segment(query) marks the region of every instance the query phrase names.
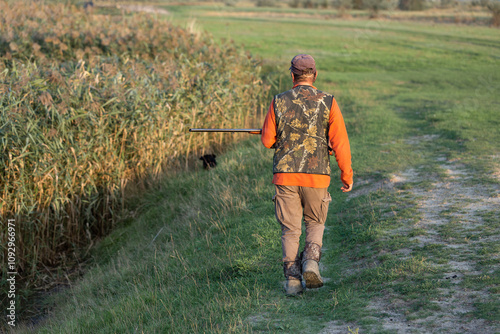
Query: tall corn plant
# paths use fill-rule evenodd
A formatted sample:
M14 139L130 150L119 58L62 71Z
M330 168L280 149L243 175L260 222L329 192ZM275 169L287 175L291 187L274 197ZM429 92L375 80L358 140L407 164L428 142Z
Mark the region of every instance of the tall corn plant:
M32 2L0 2L0 212L3 221L13 217L17 223L18 270L22 276L35 282L38 270L66 264L71 255L89 247L95 238L112 228L115 215L122 208L127 185L140 183L143 179L161 175L191 154L222 144L222 137L204 136L190 137L186 128L200 126L213 127L250 126L249 122L264 108L266 88L259 79L259 68L256 62L230 45L218 45L208 37L200 37L170 24L145 15L107 16L90 14L73 6ZM6 228L4 224L0 231L2 263L5 263Z

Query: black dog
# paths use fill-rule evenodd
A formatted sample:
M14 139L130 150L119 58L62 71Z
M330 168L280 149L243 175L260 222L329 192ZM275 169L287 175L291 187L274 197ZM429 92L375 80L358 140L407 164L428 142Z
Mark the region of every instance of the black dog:
M200 158L203 162L203 168L208 170L215 167L217 164L216 159L215 161L216 155L210 154L209 154L201 157Z

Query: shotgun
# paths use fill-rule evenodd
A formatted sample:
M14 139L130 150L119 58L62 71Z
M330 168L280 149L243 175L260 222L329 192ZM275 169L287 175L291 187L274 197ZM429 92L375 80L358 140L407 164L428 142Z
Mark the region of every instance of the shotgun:
M261 134L262 130L260 129L211 129L195 128L191 128L190 127L189 132L229 132L233 133L238 132L243 132L251 134Z

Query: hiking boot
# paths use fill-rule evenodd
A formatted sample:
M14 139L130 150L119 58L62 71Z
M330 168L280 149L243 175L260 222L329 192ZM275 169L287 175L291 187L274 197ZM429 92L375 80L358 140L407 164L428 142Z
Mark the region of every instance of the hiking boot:
M304 250L301 254L302 270L302 275L305 282L306 288L318 288L323 286L323 281L320 274L319 269L319 262L321 258L321 248L318 244L312 243L306 243Z
M295 296L301 294L303 291L302 283L301 280L297 279L289 278L291 279L287 279L286 284L286 295L291 296Z
M283 262L284 274L287 280L286 283L286 295L292 296L300 294L303 290L301 278L301 270L300 259L295 261Z
M287 280L292 279L301 280L301 266L300 259L295 260L297 261L293 261L285 262L283 263L284 275Z
M305 281L306 287L307 288L318 288L323 286L323 281L319 272L319 263L313 260L306 260L303 264L302 266L303 270L303 277Z

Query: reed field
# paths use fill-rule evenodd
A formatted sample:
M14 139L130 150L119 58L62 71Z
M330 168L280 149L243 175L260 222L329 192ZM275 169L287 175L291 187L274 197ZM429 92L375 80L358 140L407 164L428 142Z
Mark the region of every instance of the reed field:
M266 88L261 82L258 63L238 49L228 44L216 43L206 35L194 34L149 15L131 14L110 16L89 12L71 5L26 1L0 1L0 199L2 263L6 263L7 219L15 219L17 231L17 262L19 275L28 283L36 282L42 286L56 284L57 270L73 263L93 245L96 238L105 235L113 226L129 194L160 178L167 170L186 165L194 155L227 142L230 137L198 136L194 141L187 131L188 127L248 127L261 111Z
M106 54L101 42L92 44L103 53L86 52L75 60L58 61L57 71L66 84L54 84L51 78L55 59L23 62L8 43L3 56L2 81L20 78L16 73L28 73L46 81L25 81L28 86L17 98L19 107L34 114L48 160L57 147L62 161L44 180L60 185L72 176L109 171L113 160L126 174L128 184L163 174L163 166L184 166L192 153L223 145L226 150L218 154L218 165L209 171L188 163L189 168L167 169L167 177L157 178L154 186L121 197L121 177L112 173L100 175L97 191L86 194L88 210L76 220L80 222L107 216L101 212L104 199L114 197L112 210L124 207L127 212L106 236L90 248L85 229L81 239L88 253L84 274L37 298L31 305L21 304L25 309L15 333L500 333L500 125L498 92L500 87L500 36L497 29L482 24L452 24L417 20L430 12L416 13L411 20L389 20L390 13L380 12L383 19L368 20L368 14L356 18L323 15L319 10L243 7L211 2L189 6L183 3L135 3L138 6L156 6L170 14L157 14L154 18L134 14L108 4L95 8L92 16L74 7L43 6L79 15L80 22L89 22L89 31L105 29L114 51ZM236 143L222 142L226 137L189 134L185 130L192 126L260 126L259 117L266 111L273 94L291 88L288 70L291 58L300 52L314 55L318 70L317 88L334 94L344 116L352 150L354 189L345 195L332 157L332 182L329 188L332 198L324 238L321 272L326 285L293 298L284 296L280 230L274 215L272 178L273 151L264 148L257 135ZM29 160L33 133L15 126L25 144L17 146L25 167L45 161L45 169L54 168L47 160ZM140 37L149 42L140 44L136 33L127 48L122 49L120 22L156 30ZM169 148L161 163L147 162L147 147L157 155L166 144ZM17 50L36 55L32 43L16 41ZM213 100L226 103L235 113L230 119ZM159 47L164 39L177 44L178 53ZM201 100L211 113L183 113L184 109L201 111ZM66 163L79 171L67 175L61 166ZM102 179L116 177L119 182L110 188ZM148 51L135 51L142 57L126 50L156 50L162 57L154 57ZM62 222L75 204L67 200ZM3 95L2 112L12 118ZM112 63L116 71L113 77L103 64ZM68 105L66 113L57 112L59 103ZM34 176L43 166L38 164L30 170ZM86 165L76 165L77 159L86 159ZM66 231L64 223L51 228ZM106 12L106 22L95 23ZM138 153L146 163L134 159ZM79 106L90 104L84 112Z

